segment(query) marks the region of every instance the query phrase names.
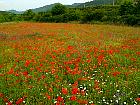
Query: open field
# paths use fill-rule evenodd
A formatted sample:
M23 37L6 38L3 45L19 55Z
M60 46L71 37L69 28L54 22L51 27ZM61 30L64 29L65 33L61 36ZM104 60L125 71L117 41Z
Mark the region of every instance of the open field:
M140 28L132 27L104 25L68 24L43 23L9 23L5 24L0 24L0 105L69 105L140 105Z

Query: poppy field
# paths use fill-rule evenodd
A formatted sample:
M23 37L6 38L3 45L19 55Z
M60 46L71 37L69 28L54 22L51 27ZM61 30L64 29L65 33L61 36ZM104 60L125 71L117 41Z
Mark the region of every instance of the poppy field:
M78 24L50 23L38 23L22 22L20 23L8 23L0 24L0 105L140 105L140 28L138 27L117 26L111 25L100 25Z

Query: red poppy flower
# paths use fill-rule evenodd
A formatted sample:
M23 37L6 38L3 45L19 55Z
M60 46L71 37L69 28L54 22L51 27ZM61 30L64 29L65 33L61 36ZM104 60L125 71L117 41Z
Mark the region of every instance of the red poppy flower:
M12 67L9 71L9 72L6 73L8 74L13 74L14 73L14 69Z
M42 75L41 78L44 79L47 77L44 75Z
M104 67L107 67L108 65L109 64L104 64Z
M67 88L62 88L62 93L66 95L67 93L68 95L68 91Z
M87 63L90 63L92 61L89 59L88 58Z
M44 66L42 65L44 64L40 64L40 67Z
M30 61L28 60L26 60L25 65L25 67L28 67L30 63Z
M24 71L22 74L25 76L29 75L28 74L28 71Z
M72 56L70 54L66 54L67 58L68 57Z
M99 60L97 61L102 61L104 59L104 55L102 54L100 55L99 55L97 59Z
M4 95L3 93L0 93L0 98L5 96Z
M137 55L140 55L140 52L136 52Z
M18 73L14 73L16 74L14 75L18 77L20 75Z
M81 90L81 94L84 95L85 95L86 91L85 93L85 90Z
M20 98L16 101L16 105L17 105L21 104L24 100L24 98Z
M73 46L68 46L68 50L72 50L73 48Z
M60 105L60 102L58 102L54 105Z
M140 102L140 98L135 98L137 99L135 100Z
M77 94L78 92L78 88L73 88L72 90L72 94Z
M76 96L71 96L70 99L71 100L73 101L76 100Z
M117 72L113 72L112 74L114 77L121 74L120 72L116 71Z
M86 100L77 100L77 101L80 105L83 104L88 104L88 101Z
M71 86L76 87L78 86L78 81L75 81L73 85Z
M0 69L4 66L0 65Z
M63 100L64 99L60 96L58 96L57 99L58 102L62 102Z
M7 105L12 105L11 101L10 103L9 101Z
M61 105L66 105L63 103L61 103Z
M47 96L48 100L51 100L51 96L49 95Z
M114 53L113 50L108 50L108 53L111 55Z
M4 100L3 98L4 102L9 102L8 98L4 98Z

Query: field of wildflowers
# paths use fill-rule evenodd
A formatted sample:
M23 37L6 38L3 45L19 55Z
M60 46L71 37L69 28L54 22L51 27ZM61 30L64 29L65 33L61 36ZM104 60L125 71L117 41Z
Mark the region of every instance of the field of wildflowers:
M47 23L25 23L18 23L0 24L0 105L140 105L140 28L136 27L117 26L109 25L87 25L77 24Z

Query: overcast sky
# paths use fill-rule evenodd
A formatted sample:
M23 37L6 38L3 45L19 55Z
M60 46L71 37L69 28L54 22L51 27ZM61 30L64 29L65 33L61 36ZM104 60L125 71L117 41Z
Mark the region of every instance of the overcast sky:
M89 1L93 1L91 0L0 0L0 10L14 10L12 9L16 10L21 11L34 8L40 7L46 5L52 4L55 3L59 3L57 2L64 4L70 4L77 3L81 3Z

